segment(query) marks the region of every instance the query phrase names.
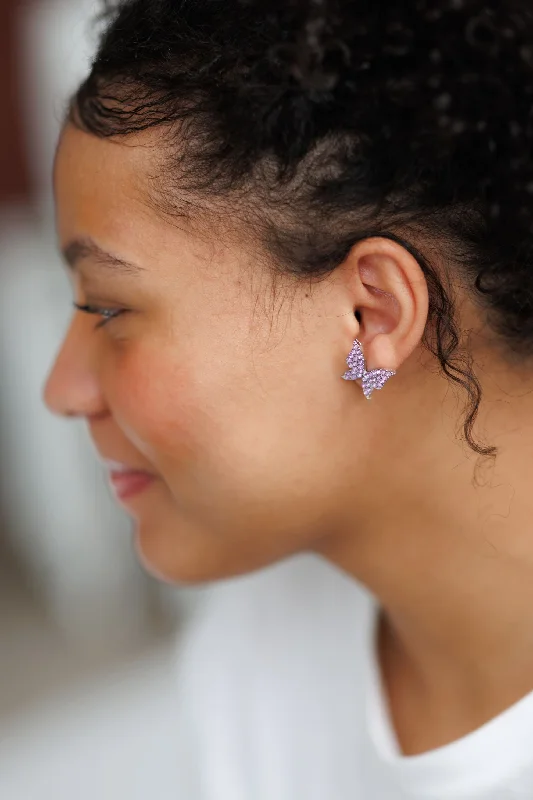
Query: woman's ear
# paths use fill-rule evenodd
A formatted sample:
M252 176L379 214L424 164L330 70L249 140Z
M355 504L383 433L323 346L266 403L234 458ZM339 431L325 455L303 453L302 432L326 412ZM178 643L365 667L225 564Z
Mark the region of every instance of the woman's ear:
M347 293L346 299L350 302L353 312L352 335L361 341L364 349L367 370L379 368L397 370L420 343L426 326L429 304L427 282L421 267L412 254L397 242L381 237L372 237L359 242L353 246L340 269Z

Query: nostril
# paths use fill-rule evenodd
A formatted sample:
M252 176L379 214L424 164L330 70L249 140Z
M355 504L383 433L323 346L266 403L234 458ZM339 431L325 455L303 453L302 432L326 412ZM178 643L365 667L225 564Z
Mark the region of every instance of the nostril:
M68 419L83 418L106 412L107 408L98 376L93 369L93 365L84 358L80 358L80 349L72 347L63 347L51 368L42 388L42 398L45 405L52 414Z

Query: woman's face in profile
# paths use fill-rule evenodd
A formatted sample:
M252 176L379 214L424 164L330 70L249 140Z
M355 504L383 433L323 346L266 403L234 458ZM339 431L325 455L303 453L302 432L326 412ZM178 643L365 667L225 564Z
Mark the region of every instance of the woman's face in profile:
M352 342L354 321L350 295L336 273L318 284L273 277L265 265L265 255L246 230L232 230L230 215L215 228L178 218L169 219L150 206L148 188L158 150L154 132L116 142L95 137L69 126L63 131L56 158L54 177L59 243L73 264L70 270L75 302L107 310L104 317L75 312L45 389L46 402L55 412L85 417L99 456L150 472L155 480L122 501L136 522L136 542L141 559L155 574L176 581L208 580L251 570L313 545L342 529L347 506L361 503L353 488L372 436L371 417L353 399L359 388L340 380ZM348 432L358 431L357 448Z

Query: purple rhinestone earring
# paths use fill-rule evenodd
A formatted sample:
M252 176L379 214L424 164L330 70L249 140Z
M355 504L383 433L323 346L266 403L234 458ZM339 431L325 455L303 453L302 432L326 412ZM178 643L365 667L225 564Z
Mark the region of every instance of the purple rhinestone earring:
M382 388L387 380L391 377L396 374L396 371L383 369L366 370L365 361L361 343L356 339L354 342L352 349L346 360L349 370L341 377L346 380L353 380L362 379L362 386L365 397L370 401L373 390Z

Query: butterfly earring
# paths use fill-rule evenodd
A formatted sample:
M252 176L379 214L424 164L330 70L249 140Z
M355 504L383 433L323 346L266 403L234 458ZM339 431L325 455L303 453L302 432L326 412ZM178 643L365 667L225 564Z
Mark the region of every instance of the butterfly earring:
M372 392L376 389L381 389L389 378L396 374L396 371L383 369L366 370L365 361L361 343L356 339L353 344L352 349L346 360L349 370L341 377L346 380L353 380L362 379L362 386L365 397L370 401Z

